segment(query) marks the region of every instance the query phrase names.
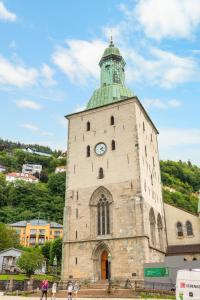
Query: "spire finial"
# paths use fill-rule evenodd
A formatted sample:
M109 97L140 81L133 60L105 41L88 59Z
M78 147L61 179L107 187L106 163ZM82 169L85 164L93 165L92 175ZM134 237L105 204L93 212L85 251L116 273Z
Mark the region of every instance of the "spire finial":
M109 47L114 47L113 39L112 38L112 32L111 30L110 43Z

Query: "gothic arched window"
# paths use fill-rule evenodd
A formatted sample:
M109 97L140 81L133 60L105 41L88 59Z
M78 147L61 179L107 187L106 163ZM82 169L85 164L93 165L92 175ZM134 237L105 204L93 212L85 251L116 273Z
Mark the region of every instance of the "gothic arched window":
M163 249L163 226L161 216L162 215L158 214L157 221L158 233L160 248Z
M110 121L110 125L114 125L114 116L111 116Z
M97 205L97 229L98 235L103 235L110 234L110 212L109 203L107 199L104 194L101 194L100 198Z
M183 237L183 227L181 222L177 222L176 226L177 236L179 237Z
M188 222L187 220L186 225L187 236L192 236L193 235L193 231L192 224L189 220Z
M155 247L156 243L156 221L154 212L153 208L151 208L149 214L150 230L151 242Z
M98 177L100 179L104 178L104 175L103 168L99 168L99 172Z
M111 150L115 150L115 140L112 140L111 145Z
M88 145L86 149L86 156L89 157L90 157L90 146Z
M89 131L90 131L90 122L88 121L86 125L86 130Z

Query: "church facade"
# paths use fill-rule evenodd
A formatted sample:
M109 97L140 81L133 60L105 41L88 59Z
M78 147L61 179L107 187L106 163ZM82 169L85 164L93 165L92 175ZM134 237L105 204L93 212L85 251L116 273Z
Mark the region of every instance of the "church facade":
M63 280L70 278L95 281L108 279L110 273L113 279L123 280L129 278L139 279L143 278L143 264L150 262L162 262L166 254L168 245L167 239L166 210L170 220L170 208L166 209L163 202L162 195L157 137L158 131L139 100L125 85L125 62L119 51L111 41L109 46L104 52L99 64L101 69L101 85L93 94L85 110L67 116L69 125L68 136L67 180L66 199L64 214L63 254L62 273ZM176 233L176 223L174 229Z

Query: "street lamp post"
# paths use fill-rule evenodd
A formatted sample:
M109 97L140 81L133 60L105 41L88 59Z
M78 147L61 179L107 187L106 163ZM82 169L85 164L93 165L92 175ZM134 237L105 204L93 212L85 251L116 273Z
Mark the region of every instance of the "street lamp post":
M111 286L112 288L111 283L111 265L112 257L110 253L108 255L108 284L109 282L108 287L108 293L111 293Z
M54 271L54 275L57 275L57 258L55 255L53 262Z

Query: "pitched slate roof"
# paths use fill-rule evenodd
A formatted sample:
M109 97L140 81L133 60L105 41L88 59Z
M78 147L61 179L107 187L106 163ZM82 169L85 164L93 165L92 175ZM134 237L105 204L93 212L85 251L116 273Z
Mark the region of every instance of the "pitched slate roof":
M30 220L26 221L27 220L17 222L15 223L9 224L10 226L15 227L26 227L27 224L30 224L34 226L44 226L48 224L50 224L50 227L53 228L61 228L63 227L62 224L61 224L54 222L50 222L46 220L38 219L32 219L34 220Z
M200 253L200 244L189 244L187 245L176 245L168 246L167 251L167 255L184 254L193 254Z

